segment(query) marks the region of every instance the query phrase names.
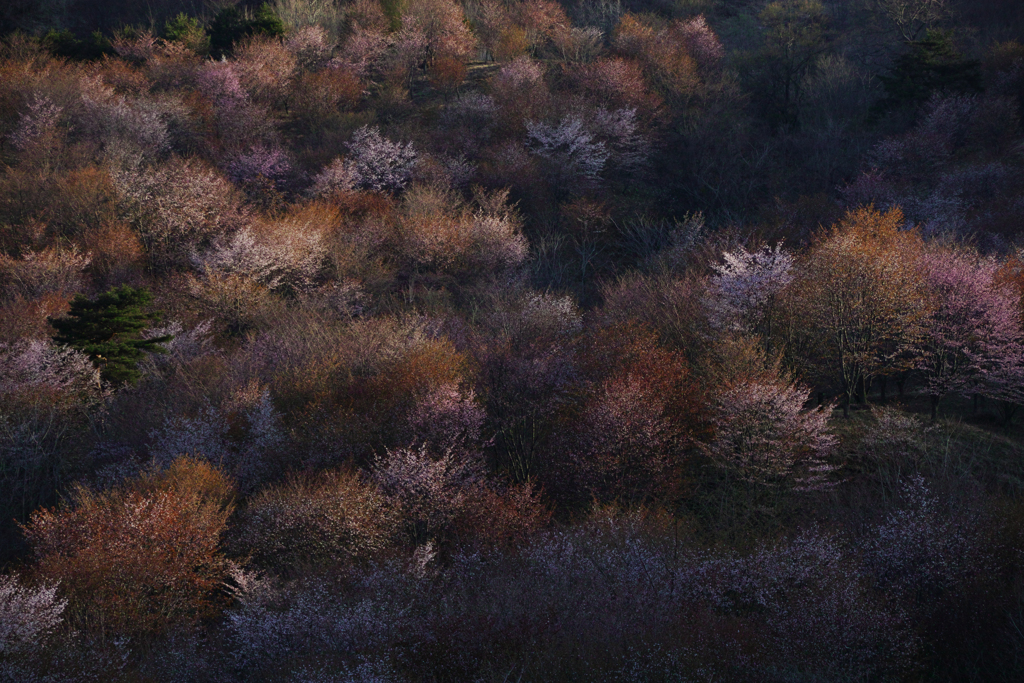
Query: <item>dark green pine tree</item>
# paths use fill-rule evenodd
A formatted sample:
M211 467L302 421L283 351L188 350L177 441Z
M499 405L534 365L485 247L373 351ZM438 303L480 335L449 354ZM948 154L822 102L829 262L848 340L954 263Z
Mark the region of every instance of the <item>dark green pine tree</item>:
M234 44L248 37L260 35L279 38L285 34L286 28L283 22L277 15L270 4L264 2L253 14L232 5L225 6L212 20L209 26L211 52L215 58L230 54Z
M136 367L146 352L166 353L166 349L161 344L170 340L171 336L143 339L138 334L161 316L158 312L146 312L154 297L147 289L123 285L99 295L94 301L80 294L71 302L70 310L66 317L48 320L59 333L53 337L55 342L67 345L88 354L100 370L102 379L117 385L133 383L142 375Z
M982 89L981 64L976 60L968 59L957 50L950 33L941 31L929 30L923 39L910 43L906 52L896 58L890 73L879 77L888 95L880 104L883 109L924 102L935 92L979 93Z

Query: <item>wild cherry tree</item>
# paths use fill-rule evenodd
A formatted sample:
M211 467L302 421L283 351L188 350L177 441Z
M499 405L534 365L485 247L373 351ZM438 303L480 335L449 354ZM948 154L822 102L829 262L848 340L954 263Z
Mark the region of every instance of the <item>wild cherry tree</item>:
M595 183L603 170L610 154L605 143L595 139L594 135L586 129L583 121L577 116L569 115L556 124L532 121L527 123L527 143L531 151L546 162L550 173L559 185L567 189Z
M715 399L713 416L714 436L705 449L712 460L742 480L760 485L776 485L787 481L804 488L812 488L823 485L825 476L832 469L824 459L838 441L826 431L831 410L827 407L804 410L811 390L775 373L776 375L737 381L721 389Z
M794 258L780 243L773 248L766 245L757 251L749 252L743 247L722 254L724 263L711 265L716 274L710 278L707 302L712 324L719 329L727 329L763 335L766 340L771 338L773 322L776 315L776 297L794 278Z
M62 615L67 604L66 600L58 598L59 583L26 586L16 575L0 575L0 656L8 657L23 651L36 649L41 646L46 638L63 620Z
M418 155L412 143L394 142L382 136L378 128L364 126L355 132L349 145L350 159L358 187L371 190L393 192L400 190L410 181L418 159Z
M616 368L594 387L575 424L569 426L560 446L566 453L565 472L581 490L570 493L593 496L596 500L642 502L672 494L684 453L695 427L698 399L695 383L681 354L659 348L655 336L648 330L631 326L621 330L610 330L597 344L608 343L609 348L597 350L591 362L602 365L605 354L620 357L607 359ZM556 467L555 478L547 484L555 493L566 488ZM635 333L637 338L620 345L616 338Z
M999 263L960 248L933 248L924 256L925 276L934 304L926 325L919 368L925 375L934 420L941 397L949 393L977 394L1016 404L1024 400L1024 337L1016 293L998 281Z
M160 268L187 263L190 253L199 245L215 236L238 228L242 218L238 193L224 177L198 160L172 159L167 163L151 168L142 167L125 169L112 175L118 193L121 215L130 223L148 254L151 264Z

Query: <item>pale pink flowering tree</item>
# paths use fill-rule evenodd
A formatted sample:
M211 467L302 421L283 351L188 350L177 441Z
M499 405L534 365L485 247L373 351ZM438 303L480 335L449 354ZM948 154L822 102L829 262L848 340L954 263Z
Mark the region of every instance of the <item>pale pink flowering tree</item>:
M419 542L445 532L465 508L472 489L483 482L482 463L477 455L449 450L437 455L425 444L420 446L390 450L383 456L376 459L371 470L373 479L384 493L399 506L414 538Z
M569 465L574 479L593 495L608 499L622 496L631 501L643 501L659 490L676 454L678 431L665 415L666 399L657 386L635 372L612 378L601 386L595 399L585 410L581 417L578 432L570 446Z
M177 265L187 261L190 253L209 239L238 227L241 217L237 192L224 176L194 160L175 159L155 167L126 168L111 175L119 195L121 213L132 225L152 260L160 266Z
M289 35L284 44L289 53L293 55L300 68L310 70L318 70L324 67L331 59L333 47L326 31L320 25L304 26L296 30Z
M674 26L676 35L680 38L688 53L702 69L711 70L719 66L725 54L723 46L717 36L708 25L703 14Z
M403 28L411 28L423 34L425 41L425 59L430 62L439 57L448 57L463 60L468 58L475 45L476 41L467 24L461 4L451 0L413 0L409 5L403 20Z
M25 150L32 146L36 141L53 134L64 112L63 108L53 103L51 99L37 94L27 106L27 111L21 114L17 125L9 138L14 147L19 150Z
M168 466L178 457L184 455L204 457L219 466L226 465L231 460L232 450L228 438L229 425L225 416L219 409L211 405L207 405L192 416L178 415L167 418L161 428L152 431L149 436L150 440L149 455L162 467Z
M142 337L146 339L170 336L171 340L161 343L168 352L161 354L148 354L146 360L159 368L166 367L182 366L198 358L218 352L213 343L212 320L205 320L188 329L179 321L170 321L165 324L143 330Z
M323 269L327 254L322 232L310 227L286 223L270 226L258 231L250 227L243 228L229 237L222 237L215 240L210 249L193 257L193 263L201 273L212 274L236 275L256 281L271 290L286 288L294 290L307 290L313 287Z
M540 63L526 56L520 56L501 67L491 83L491 91L505 125L515 130L520 130L524 120L535 118L542 116L549 98L549 91L544 79L544 68Z
M243 185L250 183L265 181L271 181L276 189L283 189L294 174L291 161L285 151L279 148L259 145L235 155L228 164L226 170L229 177L233 182Z
M394 142L382 136L378 128L364 126L356 131L348 144L352 169L357 180L357 186L364 189L393 192L400 190L411 180L417 161L418 155L411 142L407 143Z
M793 257L780 243L773 248L766 246L750 253L742 246L733 251L723 253L724 264L712 264L715 274L709 280L709 292L706 302L712 323L718 328L754 333L771 334L770 324L776 296L793 280Z
M68 601L57 598L58 584L44 584L34 587L29 587L22 584L16 575L0 575L0 657L38 648L49 634L62 622L62 614Z
M721 607L734 612L759 615L767 628L767 640L774 652L772 658L782 666L832 680L906 670L912 664L920 646L909 618L899 607L885 605L870 594L851 552L838 537L812 529L788 541L775 544L763 544L745 557L713 559L700 568L713 600Z
M932 415L934 419L940 399L948 393L974 393L1016 404L1024 402L1024 339L1017 299L1013 292L999 286L996 280L999 264L971 253L949 249L935 249L924 255L925 278L934 301L934 307L927 321L919 368L925 375L932 404Z
M344 195L354 190L359 179L353 166L339 157L323 168L320 173L314 176L312 185L307 191L308 195L314 198L329 198L333 196Z
M425 62L429 45L427 36L418 26L407 23L401 30L388 37L386 53L381 62L381 69L386 77L392 82L398 82L408 85L411 81L413 75Z
M355 575L353 588L363 593L363 597L353 597L325 579L279 585L265 577L246 577L247 572L235 579L239 586L233 592L238 604L226 614L226 625L234 643L231 654L242 671L263 671L270 665L301 654L303 666L324 653L367 654L398 641L417 641L427 636L415 629L414 614L394 596L413 598L411 582L416 580L392 564L371 572ZM341 666L334 665L329 680L335 680ZM365 680L346 676L344 680Z
M280 461L282 452L289 443L282 420L282 416L273 403L269 389L253 382L235 393L228 406L240 419L245 428L242 436L234 442L233 472L238 480L242 491L251 492L268 479L274 466L275 460Z
M820 486L831 468L825 461L825 457L837 443L836 438L826 432L831 411L827 408L803 410L811 391L785 379L741 381L724 388L714 401L712 424L715 430L714 438L704 447L711 459L743 480L756 484L775 485L787 480L792 480L803 489Z
M307 566L328 567L347 566L373 558L392 544L399 522L388 500L358 472L342 470L292 476L283 483L269 486L252 497L240 515L230 544L240 553L250 554L259 567L285 572Z
M640 133L635 108L623 108L611 110L600 106L592 112L588 118L587 125L599 140L604 141L609 152L608 162L626 171L636 171L644 165L650 154L650 145L648 140Z
M419 398L408 416L409 426L417 441L423 444L429 444L441 451L453 451L472 450L480 445L481 431L486 415L484 411L477 403L475 394L472 389L464 391L454 384L446 383L432 388L427 394Z
M231 149L267 140L273 137L273 127L269 119L267 112L252 102L241 81L241 75L233 62L208 62L197 74L196 83L198 91L211 102L215 115L217 131L222 141Z
M98 147L108 158L125 163L132 163L139 159L154 159L167 152L170 146L170 136L166 120L174 106L158 100L141 99L130 101L123 97L116 96L104 86L83 88L82 100L83 108L77 127L78 134Z
M979 518L968 513L941 509L938 500L920 475L915 475L903 484L900 494L902 499L900 507L891 513L883 524L876 528L865 544L865 568L877 588L918 608L933 609L941 595L956 590L968 577L992 571L990 561L981 545Z
M150 31L143 31L130 36L123 33L115 35L112 45L115 52L124 60L137 63L142 63L153 57L156 51L157 39Z
M184 455L204 458L232 473L245 493L252 492L268 478L288 441L280 414L274 406L268 390L253 383L237 391L223 406L206 405L191 416L178 415L167 418L162 427L151 432L149 454L159 466L166 467L177 458ZM229 416L240 429L241 434L229 434L232 425Z
M342 46L337 55L328 64L329 68L346 70L358 77L363 78L381 67L382 61L387 52L389 44L389 38L384 32L376 30L357 27Z
M54 346L47 341L37 340L22 340L15 343L0 343L0 396L30 389L40 389L65 393L96 392L100 387L99 372L87 355L71 348Z
M196 86L200 93L210 100L216 106L220 108L231 108L248 102L248 96L243 87L236 69L232 63L224 61L207 63L196 75Z
M578 68L574 74L578 84L586 93L611 106L633 108L649 114L657 105L657 98L652 95L639 66L635 61L618 58L609 58L596 61Z
M591 184L597 181L609 158L610 153L605 143L596 139L579 117L570 115L564 118L556 125L533 121L527 122L527 145L533 153L548 163L550 173L561 183L568 187Z
M536 61L526 56L520 56L500 68L492 83L493 90L498 94L520 92L542 84L544 72L542 65Z

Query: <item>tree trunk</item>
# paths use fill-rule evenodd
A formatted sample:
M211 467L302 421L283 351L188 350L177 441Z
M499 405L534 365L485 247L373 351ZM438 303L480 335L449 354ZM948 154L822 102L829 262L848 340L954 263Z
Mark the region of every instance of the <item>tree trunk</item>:
M858 404L862 405L866 405L868 401L869 381L867 377L861 377L858 386L857 395L858 393L857 400Z
M887 376L882 376L879 381L880 395L880 403L884 405L886 403L887 393Z
M938 395L930 395L931 417L932 421L935 421L937 418L937 409L939 404L940 396Z

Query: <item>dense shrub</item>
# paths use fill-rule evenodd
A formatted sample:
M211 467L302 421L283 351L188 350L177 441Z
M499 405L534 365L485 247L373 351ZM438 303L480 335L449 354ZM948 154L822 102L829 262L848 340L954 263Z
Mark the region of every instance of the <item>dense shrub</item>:
M97 633L132 633L163 630L177 623L192 623L217 611L217 590L227 574L228 563L219 550L220 538L232 509L233 488L225 476L208 464L181 458L164 471L153 472L120 488L100 493L79 486L64 507L35 511L24 529L36 559L34 571L45 580L60 581L69 598L68 619L73 625Z

